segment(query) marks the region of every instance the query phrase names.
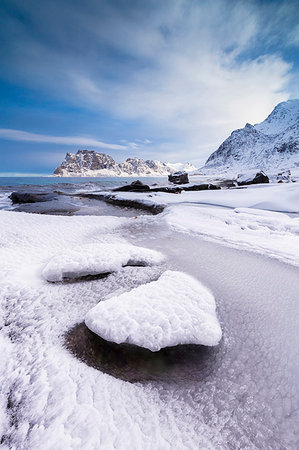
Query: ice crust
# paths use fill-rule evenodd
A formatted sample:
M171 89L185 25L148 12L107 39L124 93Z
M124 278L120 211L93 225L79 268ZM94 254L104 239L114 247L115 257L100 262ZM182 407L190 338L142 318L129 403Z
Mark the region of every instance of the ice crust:
M233 209L190 204L181 204L169 207L164 216L168 226L177 231L198 235L217 242L237 248L253 251L288 263L299 267L299 217L293 217L283 213L250 208L237 208Z
M67 279L74 279L89 275L96 275L114 272L119 270L124 266L130 265L134 266L139 265L154 265L163 262L164 256L159 252L149 249L137 247L129 244L118 243L105 243L84 245L70 249L62 254L55 255L47 264L42 272L43 278L51 282L58 282Z
M148 194L124 193L119 193L118 197L138 200L150 204L163 204L167 207L161 217L152 220L158 221L162 216L168 226L180 232L196 234L219 243L256 252L298 266L299 262L299 183L290 183L288 184L273 184L249 186L245 188L192 192L183 192L177 195L165 193L158 193L149 198ZM141 218L136 222L143 224L150 219Z
M153 351L158 351L162 348L182 344L199 344L209 346L217 345L222 337L221 329L215 311L216 307L214 298L210 291L194 278L184 273L175 271L166 271L158 280L138 287L128 292L101 302L89 311L85 318L85 322L89 329L105 339L119 344L124 342L137 345Z
M0 429L3 434L2 448L44 450L60 449L71 450L92 449L212 449L298 449L298 399L298 348L298 301L299 283L298 268L273 259L221 245L227 242L237 248L258 249L261 253L276 257L278 253L298 262L298 218L246 207L241 196L250 190L239 189L238 210L194 204L173 205L162 215L128 219L113 217L59 217L0 211ZM105 374L83 363L65 349L65 334L77 324L82 322L87 313L101 300L135 288L158 279L164 269L163 265L143 267L125 267L103 279L76 283L46 283L41 277L41 270L54 254L61 254L81 245L119 242L123 239L165 253L170 269L186 272L203 282L215 295L218 313L223 329L223 337L217 347L206 348L206 359L193 364L187 373L180 367L180 378L153 382L129 383ZM269 185L266 189L273 204L283 203L279 186ZM203 241L202 236L213 237L213 242Z

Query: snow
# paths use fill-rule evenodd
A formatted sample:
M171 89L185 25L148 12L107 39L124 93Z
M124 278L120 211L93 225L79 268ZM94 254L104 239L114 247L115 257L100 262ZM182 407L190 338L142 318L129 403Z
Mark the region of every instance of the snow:
M288 263L299 267L299 217L289 217L288 215L280 213L246 208L237 208L233 210L224 208L182 204L170 208L164 216L168 226L175 230L186 233L196 234L208 239L233 247L256 252Z
M299 184L295 183L287 184L270 184L254 185L243 188L238 188L192 192L183 192L179 194L158 193L154 194L119 193L116 198L127 198L155 205L163 204L166 208L162 216L167 225L178 231L197 234L205 238L214 240L222 244L257 252L297 266L299 262Z
M299 165L299 100L291 100L277 105L272 112L262 123L254 125L247 124L244 128L233 131L229 137L225 140L215 152L210 155L204 167L200 169L201 173L226 173L235 176L239 173L246 170L258 168L264 170L267 175L274 175L283 170L293 169L297 170Z
M293 99L288 101L281 103L277 105L269 116L262 122L254 126L257 130L265 134L270 135L276 135L282 132L286 129L297 124L299 120L299 99Z
M198 281L185 273L173 271L166 271L158 280L139 287L128 292L99 303L86 314L85 322L89 329L106 340L118 343L129 343L146 348L154 352L166 347L181 344L199 344L209 346L217 345L221 338L221 329L215 313L216 306L213 295Z
M190 173L195 171L197 170L195 166L191 163L185 163L187 164L181 163L171 163L167 162L166 165L174 172L178 172L178 171Z
M216 190L196 191L183 191L179 194L171 194L162 192L154 193L138 193L126 192L118 193L114 196L117 198L141 201L149 205L170 205L182 203L192 203L213 205L234 208L242 207L275 211L290 213L299 213L299 183L287 183L285 184L270 184L252 185L245 188L236 188Z
M142 216L138 218L49 216L0 211L0 284L1 308L0 331L0 413L3 448L30 449L134 449L146 448L181 449L280 448L297 449L298 445L298 301L299 282L298 269L275 260L202 240L198 234L173 231L167 224L168 212L157 216ZM124 267L104 279L72 283L47 283L41 277L41 271L53 256L69 252L72 248L92 244L124 244L129 241L136 245L164 252L168 257L166 264L169 269L187 273L200 280L215 296L223 337L218 346L209 348L197 346L197 351L186 353L184 361L168 366L162 358L161 376L153 381L126 382L82 362L65 348L66 333L83 320L88 312L101 301L108 305L112 297L159 279L165 269L164 265L141 267ZM203 209L215 209L199 205L170 205L169 214L173 208L198 208L197 221L202 221ZM237 218L246 213L243 223L258 219L261 213L250 210L250 214L240 210L234 214ZM272 217L272 212L265 212L264 222ZM286 221L281 234L288 237ZM279 214L276 223L284 223ZM256 231L251 230L252 239Z
M12 204L12 203L9 197L11 193L12 192L5 193L7 192L0 192L0 210L7 210L11 208Z
M255 178L258 173L262 173L265 175L263 171L256 169L252 170L251 170L244 173L238 174L237 181L237 182L241 183L245 183L251 181Z
M47 264L42 272L43 278L51 282L63 281L65 279L74 279L90 275L106 274L120 270L123 266L154 265L163 262L164 258L162 254L153 250L142 248L127 244L118 243L109 243L91 244L73 248L61 254L55 255Z

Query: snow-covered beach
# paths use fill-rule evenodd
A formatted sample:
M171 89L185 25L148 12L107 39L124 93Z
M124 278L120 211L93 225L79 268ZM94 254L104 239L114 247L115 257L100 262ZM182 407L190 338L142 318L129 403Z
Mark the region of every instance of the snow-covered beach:
M0 88L1 108L0 139L0 450L299 450L299 0L84 0L4 0L0 2Z
M92 215L90 203L81 203L80 216L66 217L0 210L1 303L1 369L0 428L3 448L91 448L209 448L214 449L247 448L296 449L298 444L298 406L299 344L298 340L299 244L299 187L295 183L215 191L146 194L118 193L113 195L166 206L163 213L153 216L133 209L126 217L116 217L120 209L110 205L116 214ZM142 369L143 360L148 367L156 364L159 353L143 353L130 375L130 360L124 349L123 361L100 360L95 364L86 362L68 344L70 333L76 325L84 323L87 313L101 301L106 302L159 279L167 270L185 273L202 283L215 298L217 312L223 335L217 347L185 346L176 356L176 348L162 351L158 366L149 377ZM164 255L164 259L144 260L147 265L126 264L132 256L105 270L112 273L102 277L68 282L48 283L43 272L53 257L66 262L74 249L81 249L85 267L90 267L90 261L84 261L84 249L99 246L132 247L132 245L146 249ZM102 202L94 200L91 208L101 207ZM122 364L127 374L122 376Z

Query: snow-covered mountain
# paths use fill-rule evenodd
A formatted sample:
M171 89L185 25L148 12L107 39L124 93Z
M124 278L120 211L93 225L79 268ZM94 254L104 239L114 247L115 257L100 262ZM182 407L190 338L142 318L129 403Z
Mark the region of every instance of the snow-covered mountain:
M172 172L183 171L187 172L189 173L197 170L197 166L196 168L192 163L185 163L187 164L179 163L171 163L167 162L166 165L170 168Z
M258 168L266 171L281 171L299 167L299 99L283 102L278 104L267 118L261 123L254 125L247 123L244 128L233 131L231 134L208 159L202 171L210 172L214 171L221 172L238 172L250 169Z
M75 176L73 177L80 176L95 177L102 176L150 176L165 176L175 171L177 166L184 170L189 171L195 170L193 166L189 163L185 165L180 163L171 165L159 161L149 160L144 160L136 157L132 158L127 158L123 163L117 163L111 156L94 151L86 150L78 150L76 154L67 153L63 162L55 169L53 174L57 176Z

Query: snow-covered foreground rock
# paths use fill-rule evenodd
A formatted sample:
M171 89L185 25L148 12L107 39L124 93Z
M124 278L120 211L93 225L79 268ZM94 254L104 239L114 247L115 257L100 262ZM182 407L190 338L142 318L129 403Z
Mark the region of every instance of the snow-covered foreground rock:
M158 280L136 288L131 291L112 298L105 302L101 302L89 311L85 318L85 322L89 329L105 339L119 344L124 342L137 345L153 351L157 351L164 347L182 344L198 344L210 346L217 345L221 338L221 329L215 313L216 307L214 297L205 287L192 277L184 273L173 271L166 271Z
M0 341L0 438L3 448L30 449L170 449L230 449L234 448L288 450L298 449L298 378L299 374L298 309L299 276L298 268L273 259L227 247L216 243L202 240L198 232L179 232L167 219L179 207L197 208L195 218L199 223L208 207L193 205L174 205L162 215L136 218L98 217L59 217L0 211L0 296L1 300ZM215 296L223 337L217 347L205 347L206 352L193 350L193 360L186 349L184 364L158 366L163 375L152 381L140 379L132 384L105 374L79 360L65 348L66 335L75 325L82 323L87 313L102 300L107 304L114 297L160 278L166 267L171 270L182 271L201 281ZM106 278L75 283L49 283L41 277L42 270L52 257L84 245L128 243L162 252L167 258L165 265L141 267L124 267ZM275 217L266 212L262 221L277 230L278 224L282 225L280 239L292 237L295 246L295 227L287 229L294 219L284 214ZM242 224L259 223L262 217L261 211L232 211L236 218L243 214ZM239 229L245 233L254 240L260 229ZM222 219L215 228L219 230L224 224Z
M106 274L120 270L123 266L154 265L163 262L164 256L160 253L152 250L121 243L108 243L92 244L76 247L53 257L42 271L42 275L47 281L54 282L62 281L65 279L74 279L90 275Z

